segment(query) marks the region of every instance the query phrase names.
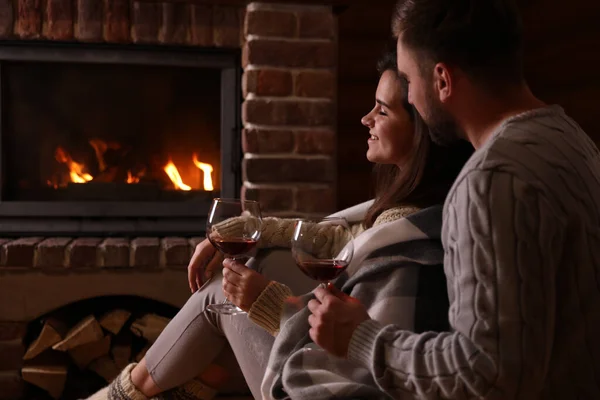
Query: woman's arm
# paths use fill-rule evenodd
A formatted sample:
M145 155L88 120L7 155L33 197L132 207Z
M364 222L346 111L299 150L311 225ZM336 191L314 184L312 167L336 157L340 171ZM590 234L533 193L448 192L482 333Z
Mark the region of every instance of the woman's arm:
M248 312L248 316L252 321L266 330L272 335L276 336L280 329L280 323L284 308L285 301L292 296L292 291L285 285L275 281L271 281L252 305Z
M271 248L275 247L290 248L291 241L293 234L296 219L284 218L266 217L262 219L261 236L258 244L258 248ZM313 245L318 249L318 253L327 257L331 257L341 250L351 238L348 236L347 231L338 226L324 224L312 223L307 239L311 240L318 235L317 240ZM240 235L243 231L244 225L247 221L247 217L241 216L224 221L212 228L223 237ZM351 232L354 235L362 231L362 224L351 225Z
M292 295L292 291L285 285L274 281L270 281L259 273L233 260L228 259L223 263L224 267L223 272L223 290L228 300L242 309L248 312L250 319L274 336L279 332L280 321L283 313L284 305L285 300Z

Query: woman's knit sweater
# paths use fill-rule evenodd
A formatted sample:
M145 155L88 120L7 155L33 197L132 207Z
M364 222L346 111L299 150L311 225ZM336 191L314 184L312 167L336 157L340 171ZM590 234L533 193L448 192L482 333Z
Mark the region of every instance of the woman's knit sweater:
M285 300L292 295L291 290L284 284L272 281L253 304L249 312L250 319L273 335L278 333ZM264 218L259 245L262 248L277 247L290 247L294 226L294 219ZM346 231L338 230L335 226L315 224L312 234L322 238L320 245L324 253L334 254L342 248L351 238L346 235ZM417 211L416 207L396 207L383 211L374 222L373 227L405 217ZM352 236L356 237L365 231L363 223L353 223L351 227ZM353 271L347 271L351 276Z

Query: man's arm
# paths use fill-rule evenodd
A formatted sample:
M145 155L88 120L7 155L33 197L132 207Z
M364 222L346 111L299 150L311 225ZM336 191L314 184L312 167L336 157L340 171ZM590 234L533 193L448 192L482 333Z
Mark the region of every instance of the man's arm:
M444 217L445 266L451 292L449 317L453 332L416 334L400 330L394 326L382 326L374 320L363 321L353 332L347 353L348 357L368 367L381 388L396 398L412 398L417 394L430 399L497 398L535 398L542 386L550 355L553 339L555 299L555 272L562 253L563 226L543 195L511 174L486 171L473 171L460 182L449 200ZM347 319L356 305L349 303L347 312L334 301L327 301L336 307L336 313ZM312 324L322 326L324 331L337 331L327 327L328 321ZM323 335L319 340L327 345ZM310 335L316 337L318 332L314 331Z

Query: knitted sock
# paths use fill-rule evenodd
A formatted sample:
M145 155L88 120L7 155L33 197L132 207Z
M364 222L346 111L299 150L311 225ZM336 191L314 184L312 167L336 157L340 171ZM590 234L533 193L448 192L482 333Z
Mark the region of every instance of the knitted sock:
M169 390L154 397L148 398L136 388L131 379L131 371L137 364L134 363L127 366L113 382L108 386L91 396L86 400L210 400L216 395L217 391L197 379L194 379L176 388Z
M149 400L146 396L136 388L131 379L131 372L136 365L136 363L132 363L125 367L118 377L109 385L108 400Z
M133 363L126 366L120 374L106 387L102 389L87 399L88 400L150 400L135 387L131 380L131 371L137 364Z

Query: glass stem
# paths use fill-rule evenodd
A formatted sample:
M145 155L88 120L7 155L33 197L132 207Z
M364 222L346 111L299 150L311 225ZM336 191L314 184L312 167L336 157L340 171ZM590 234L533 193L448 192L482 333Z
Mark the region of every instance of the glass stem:
M228 299L226 296L225 298L222 302L221 304L232 304ZM226 257L229 258L233 261L235 262L236 260L236 258L234 257Z

